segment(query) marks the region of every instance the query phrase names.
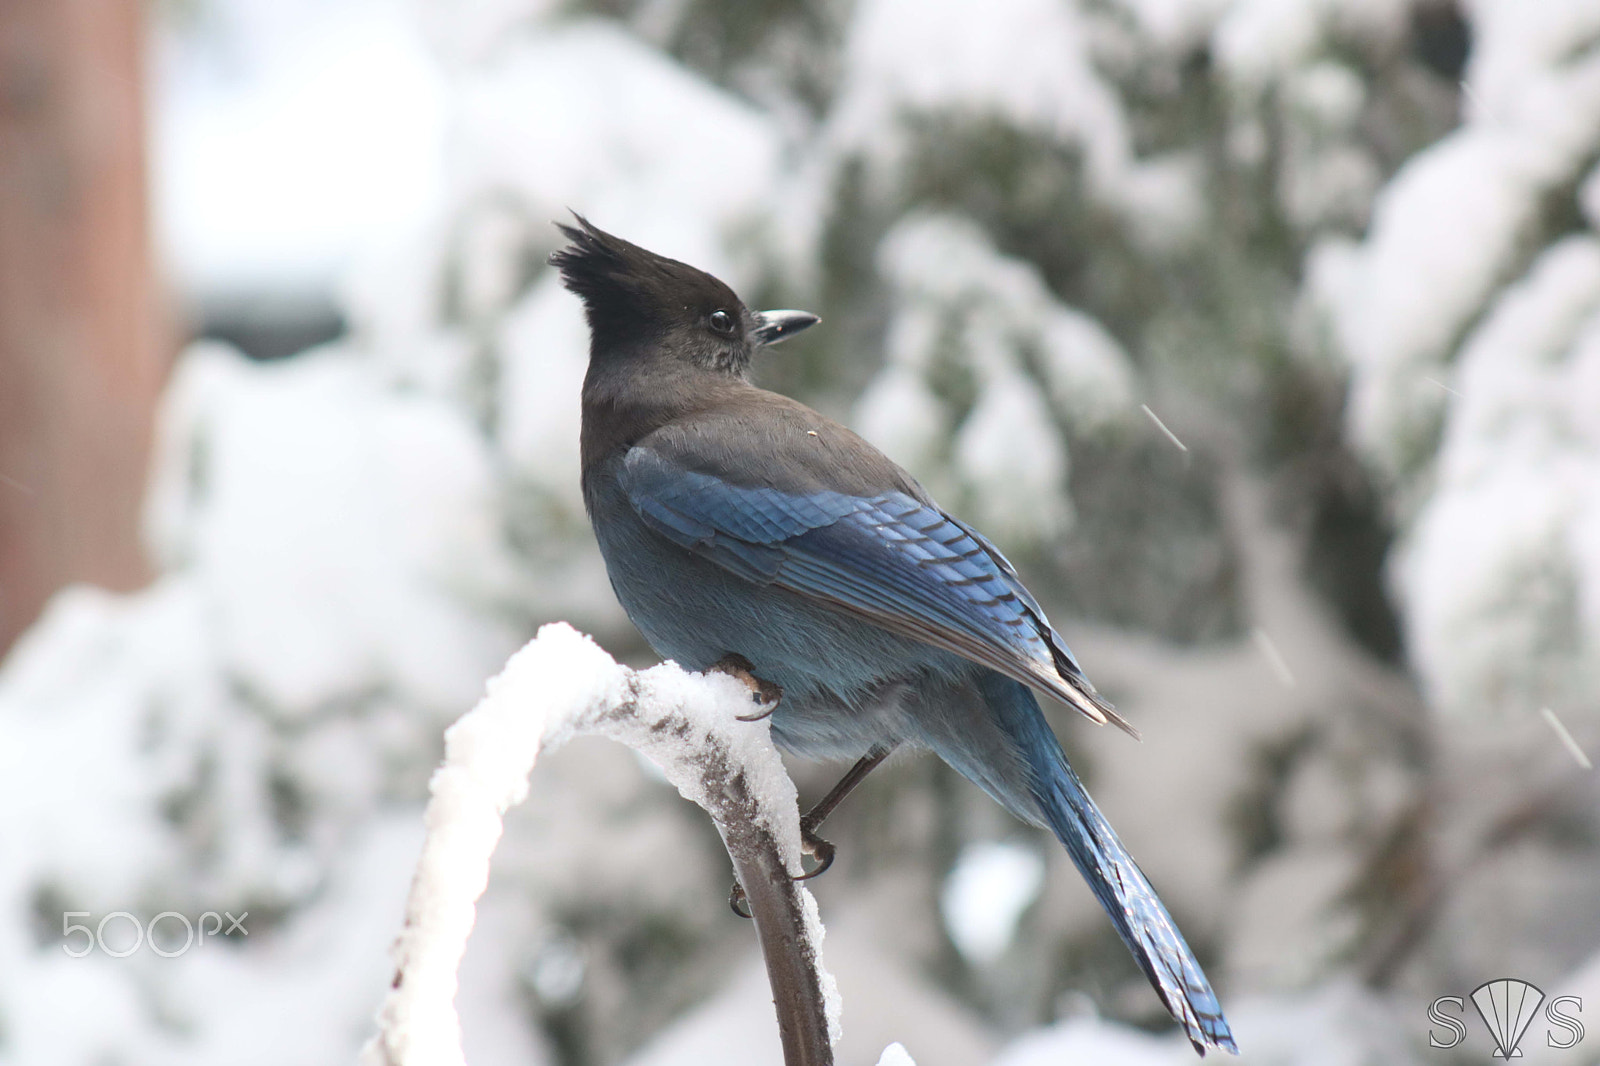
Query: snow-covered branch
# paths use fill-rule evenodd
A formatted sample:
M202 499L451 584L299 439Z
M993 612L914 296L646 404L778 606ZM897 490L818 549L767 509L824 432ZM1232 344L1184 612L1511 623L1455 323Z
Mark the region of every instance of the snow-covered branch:
M830 1064L840 1028L837 989L821 962L822 929L813 896L791 875L799 872L801 852L795 788L772 745L766 723L738 720L753 709L751 689L732 676L689 674L670 662L639 673L619 665L594 643L565 624L551 624L511 659L478 705L447 730L445 761L432 777L424 842L398 943L392 989L379 1014L379 1031L362 1053L363 1066L464 1066L455 998L457 974L507 810L526 797L529 775L541 751L582 734L606 736L627 745L655 762L679 792L711 814L726 844L754 915L773 988L787 1063Z

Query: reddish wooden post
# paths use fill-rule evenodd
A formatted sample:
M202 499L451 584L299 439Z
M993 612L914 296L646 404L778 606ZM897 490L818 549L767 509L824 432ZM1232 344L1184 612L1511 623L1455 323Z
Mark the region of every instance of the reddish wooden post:
M66 582L83 579L121 589L136 586L148 575L137 532L154 409L171 347L151 265L142 63L146 46L143 0L0 0L0 652L32 620L50 593Z

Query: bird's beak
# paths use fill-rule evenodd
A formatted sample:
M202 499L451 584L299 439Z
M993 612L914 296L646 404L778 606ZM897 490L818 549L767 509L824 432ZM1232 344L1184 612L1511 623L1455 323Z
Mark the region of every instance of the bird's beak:
M771 310L758 313L754 316L756 324L753 334L757 341L765 345L778 343L820 321L818 315L798 310Z

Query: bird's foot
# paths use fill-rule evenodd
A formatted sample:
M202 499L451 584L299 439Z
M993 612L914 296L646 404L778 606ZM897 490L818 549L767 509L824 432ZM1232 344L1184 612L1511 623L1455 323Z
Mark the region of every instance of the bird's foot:
M802 818L800 825L802 850L816 861L817 865L811 870L796 876L794 880L807 880L819 876L828 870L834 862L837 852L835 845L819 836L815 831L820 819L815 822L809 816Z
M810 871L791 876L791 880L800 881L812 879L826 872L834 862L837 852L835 845L817 835L812 819L808 816L801 820L801 843L803 853L812 857L818 864ZM750 919L753 915L745 908L746 896L742 885L736 881L730 891L729 904L734 913L743 918Z
M739 882L735 881L730 891L729 902L730 907L737 916L748 920L753 918L753 914L745 907L746 896L742 886Z
M740 722L754 722L767 718L776 710L782 696L782 688L775 683L756 677L753 672L754 666L748 659L736 653L729 653L712 666L711 670L723 673L743 681L751 689L752 700L761 709L754 714L736 716Z
M832 843L823 839L802 825L802 845L803 853L812 857L817 864L812 870L791 876L793 881L805 881L816 877L827 871L834 862L837 849ZM753 916L746 908L746 895L741 884L736 881L730 889L729 906L735 914L742 918L749 919Z

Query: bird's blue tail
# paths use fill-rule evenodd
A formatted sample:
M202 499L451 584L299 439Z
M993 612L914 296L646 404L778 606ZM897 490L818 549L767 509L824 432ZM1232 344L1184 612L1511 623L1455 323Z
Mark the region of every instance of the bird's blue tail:
M1032 796L1044 820L1063 844L1174 1019L1182 1025L1195 1050L1203 1056L1208 1045L1236 1054L1238 1050L1216 995L1170 915L1068 763L1032 692L1026 686L991 672L980 683L981 692L1005 732L1020 745L1033 773Z

